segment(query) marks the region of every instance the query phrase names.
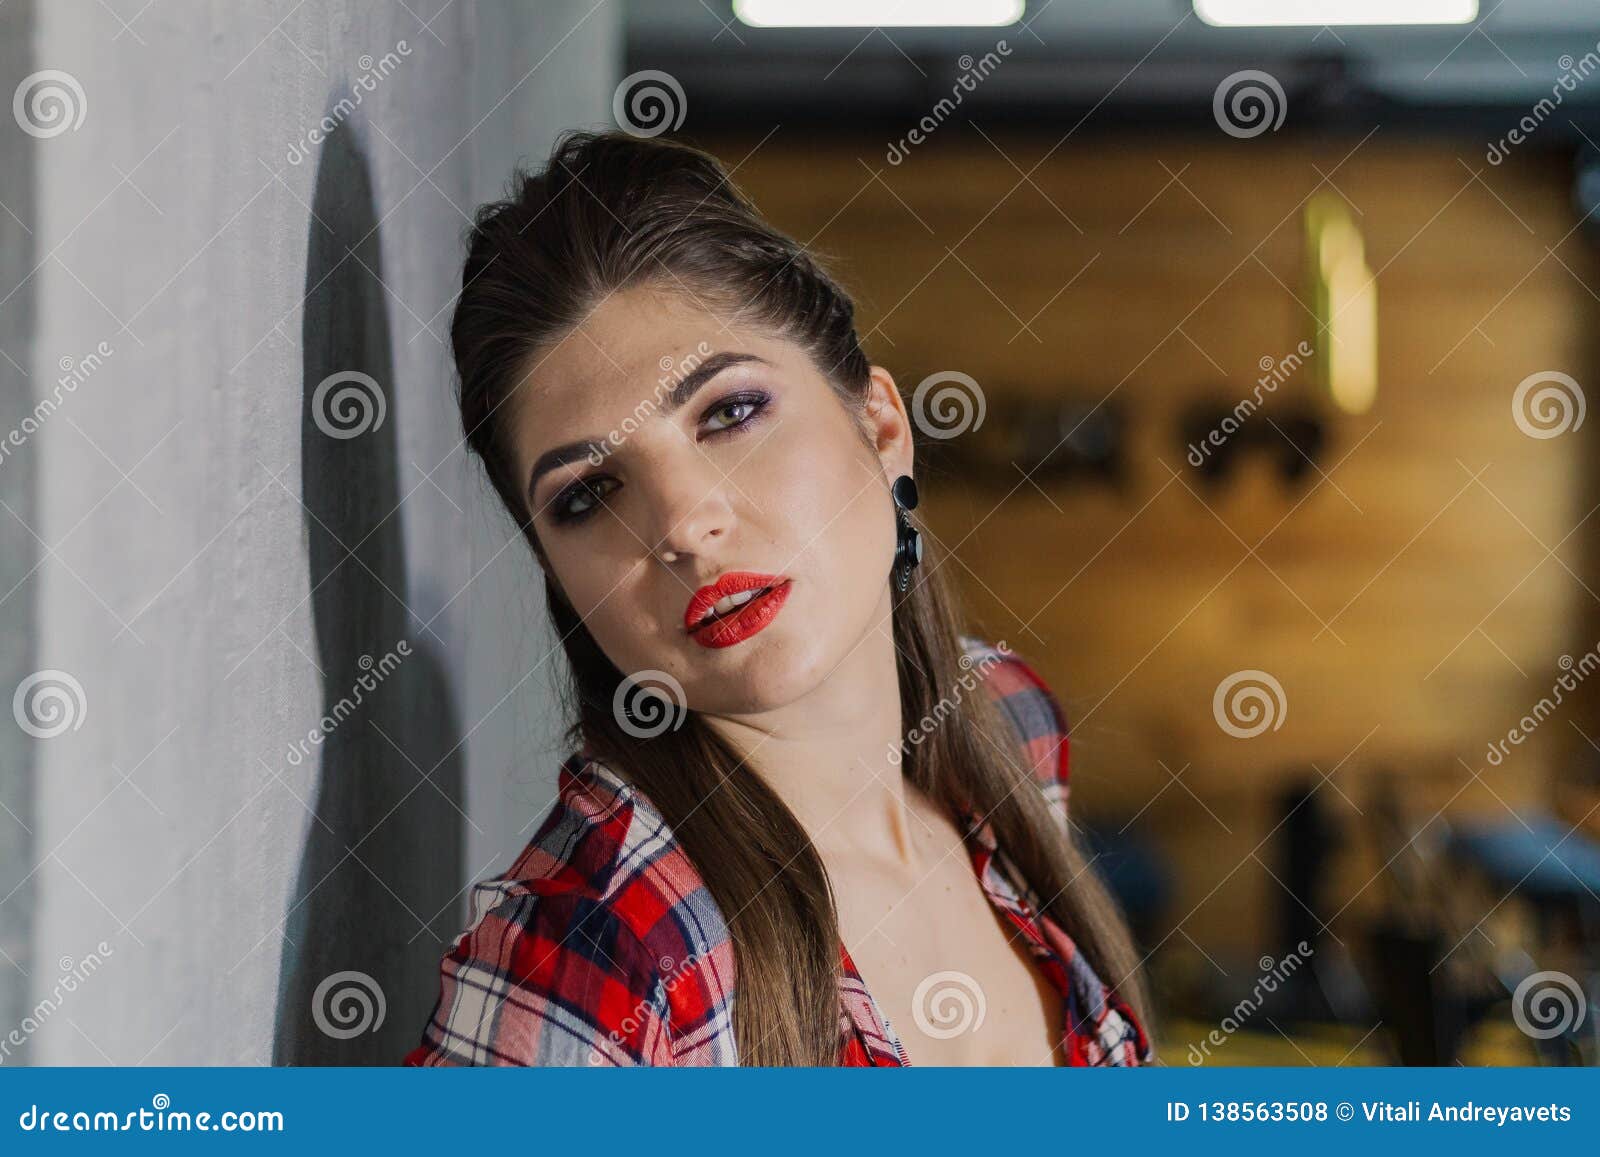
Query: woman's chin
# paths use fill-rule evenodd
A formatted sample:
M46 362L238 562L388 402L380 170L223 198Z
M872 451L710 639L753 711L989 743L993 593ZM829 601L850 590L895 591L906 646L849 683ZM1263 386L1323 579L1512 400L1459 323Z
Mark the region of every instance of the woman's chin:
M779 709L807 695L823 677L822 656L824 640L775 623L760 633L733 646L711 649L693 648L700 654L690 659L691 666L702 672L689 696L691 704L704 711L719 714L750 714Z

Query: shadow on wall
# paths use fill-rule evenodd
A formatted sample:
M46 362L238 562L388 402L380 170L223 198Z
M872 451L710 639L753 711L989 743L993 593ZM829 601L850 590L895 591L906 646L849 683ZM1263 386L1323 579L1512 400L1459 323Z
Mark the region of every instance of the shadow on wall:
M285 916L273 1064L392 1065L417 1042L438 993L439 956L461 928L462 780L459 727L445 674L422 623L409 611L396 439L396 394L373 187L363 144L343 125L330 136L320 155L310 222L303 332L302 498L305 505L311 599L323 698L321 742L304 744L307 762L319 767L315 800L292 905Z
M51 381L31 382L18 362L50 367L54 379L54 360L36 348L38 281L30 275L37 267L38 213L35 193L41 144L50 145L20 131L0 139L0 287L7 287L0 305L0 391L0 436L8 440L35 418L34 405L51 395ZM0 892L0 1026L20 1026L32 1010L30 973L42 982L49 965L33 958L37 818L35 804L36 749L44 744L0 714ZM39 576L40 544L28 527L40 525L36 503L38 442L26 445L5 445L0 460L0 608L0 702L10 703L18 687L42 666L35 609L43 594ZM32 0L0 6L0 76L33 76L36 20ZM7 1065L30 1064L33 1051L30 1034L19 1047L8 1037L0 1043L0 1061Z

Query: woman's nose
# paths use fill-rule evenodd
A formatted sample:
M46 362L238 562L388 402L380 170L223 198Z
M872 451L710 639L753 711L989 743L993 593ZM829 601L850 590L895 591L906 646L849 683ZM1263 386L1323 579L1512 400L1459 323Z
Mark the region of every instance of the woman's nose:
M651 520L645 544L664 561L669 563L704 553L715 546L731 525L733 512L726 490L733 485L717 467L699 454L692 454L662 470L656 480L648 486Z

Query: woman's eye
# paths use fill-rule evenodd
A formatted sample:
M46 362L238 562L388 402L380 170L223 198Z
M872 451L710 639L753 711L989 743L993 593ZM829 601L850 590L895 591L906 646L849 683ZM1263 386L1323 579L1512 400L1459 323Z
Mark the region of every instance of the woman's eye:
M552 512L559 522L575 521L584 517L600 504L615 485L615 479L602 477L581 479L561 492L552 504Z
M617 480L608 476L579 478L560 492L549 504L550 516L560 525L580 522L600 506L604 505L606 498L621 485ZM756 392L730 396L719 401L706 411L701 423L708 435L720 435L750 424L767 406L770 400L766 393Z
M709 425L711 433L718 433L743 425L766 405L765 395L754 394L734 396L723 400L707 411L705 420Z

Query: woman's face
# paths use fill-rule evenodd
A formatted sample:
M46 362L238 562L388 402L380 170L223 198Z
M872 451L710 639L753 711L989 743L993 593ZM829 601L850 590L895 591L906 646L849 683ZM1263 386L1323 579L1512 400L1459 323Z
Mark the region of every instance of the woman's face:
M905 409L887 372L874 366L866 411L854 416L798 345L709 311L684 294L637 286L609 297L559 343L532 356L512 406L512 443L545 564L605 654L626 674L663 670L681 684L689 707L713 714L748 714L783 707L811 691L874 630L888 631L896 527L889 485L912 468L912 444ZM695 594L732 571L777 576L775 596L757 596L691 631L685 617L705 610L709 593L690 611Z

